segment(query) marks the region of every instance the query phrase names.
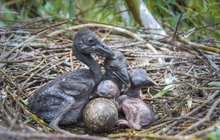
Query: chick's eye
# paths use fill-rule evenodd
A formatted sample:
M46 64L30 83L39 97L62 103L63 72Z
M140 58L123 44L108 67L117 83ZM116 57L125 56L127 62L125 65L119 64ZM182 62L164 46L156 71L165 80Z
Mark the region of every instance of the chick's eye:
M90 38L89 40L88 38L88 43L91 44L92 44L96 41L94 39Z
M114 65L110 65L110 68L113 69L114 67Z

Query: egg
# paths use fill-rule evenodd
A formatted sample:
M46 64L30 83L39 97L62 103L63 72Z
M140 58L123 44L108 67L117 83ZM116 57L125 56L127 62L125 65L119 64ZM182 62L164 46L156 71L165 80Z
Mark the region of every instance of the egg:
M103 133L104 132L108 132L112 130L116 123L118 119L118 111L115 105L112 101L109 100L104 98L96 98L92 100L86 105L86 106L83 111L83 116L84 122L87 128L95 132Z

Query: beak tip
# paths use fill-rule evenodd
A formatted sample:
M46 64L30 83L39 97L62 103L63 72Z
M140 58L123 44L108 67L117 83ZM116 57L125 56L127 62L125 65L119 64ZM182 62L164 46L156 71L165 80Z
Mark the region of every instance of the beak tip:
M116 58L116 57L113 53L112 58L114 61Z
M158 84L154 81L152 81L152 86L158 86Z
M147 82L148 80L148 85L151 86L158 86L158 85L154 80L149 77L148 76Z
M130 88L131 86L130 82L128 85L127 83L127 87Z
M111 60L116 60L118 58L113 54L115 53L111 53L110 52L109 57L106 57Z

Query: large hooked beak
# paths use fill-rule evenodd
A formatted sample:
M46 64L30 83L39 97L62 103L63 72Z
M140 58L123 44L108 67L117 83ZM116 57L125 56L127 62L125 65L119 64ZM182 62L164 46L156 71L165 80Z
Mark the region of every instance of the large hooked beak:
M100 43L96 45L96 53L100 55L109 59L116 59L116 58L113 52L107 45L102 42L100 42Z
M122 87L122 91L127 90L130 86L131 85L130 80L128 73L127 68L123 68L122 70L118 71L114 71L113 74L122 82L124 86Z
M147 84L145 85L150 86L157 86L157 83L149 77L147 79Z
M146 78L141 77L143 78L137 77L135 77L131 78L132 84L138 86L146 86L147 87L151 86L155 86L158 84L148 76L144 77Z

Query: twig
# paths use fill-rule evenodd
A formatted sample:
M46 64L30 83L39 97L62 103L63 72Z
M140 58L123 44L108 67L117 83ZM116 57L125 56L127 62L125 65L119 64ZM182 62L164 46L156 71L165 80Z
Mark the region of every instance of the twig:
M157 123L159 125L152 126L148 129L145 129L140 132L149 132L159 128L163 128L162 127L167 125L169 123L173 122L173 120L169 120L165 122L160 122L159 124Z
M90 28L88 27L92 28L96 27L107 28L113 30L117 30L115 31L121 32L140 41L141 41L145 40L138 35L127 30L122 28L109 25L102 24L90 23L88 24L83 24L70 27L69 27L65 29L55 31L47 35L50 37L52 37L58 34L60 34L68 30L78 30L84 28ZM153 52L157 54L159 53L157 51L151 44L147 43L146 42L146 47L147 47ZM165 62L164 61L163 59L159 58L158 57L158 61L161 63Z
M175 29L172 39L172 45L175 40L177 35L179 25L183 15L183 13L181 13L178 19Z
M200 80L206 80L213 81L213 78L199 77L191 75L186 73L182 73L178 71L174 71L174 74L183 75L188 77L193 78ZM220 80L220 78L218 79L215 80Z
M85 140L110 140L107 138L99 137L95 136L81 135L70 135L52 134L36 133L25 133L12 131L0 130L0 135L1 139L36 139L53 140L70 140L74 139Z
M208 132L213 131L215 128L220 126L220 121L218 121L209 127L205 129L198 131L197 131L194 133L193 133L187 137L192 138L197 137L203 134L203 135L207 133Z
M44 33L45 32L41 32L36 35L31 36L31 37L26 40L22 42L16 47L15 47L8 52L8 53L3 56L0 57L0 60L2 60L6 58L7 57L16 50L18 50L20 48L26 43L31 41L35 38Z
M73 54L72 49L69 54L70 56L70 58L71 70L75 69L73 67L73 60L72 62L73 58Z
M69 20L64 20L62 21L52 25L49 27L47 27L38 31L37 33L45 32L54 27L59 26L61 25L69 22Z
M196 127L198 127L207 121L210 121L210 118L216 107L217 106L220 104L220 98L216 100L211 107L205 117L195 123L182 131L176 135L180 135L179 136L184 134L189 131L190 131Z
M40 119L35 115L28 111L20 101L19 97L14 95L14 94L7 89L7 92L11 97L19 106L23 111L23 112L29 116L34 120L44 127L47 126L45 127L49 130L53 130L53 129L49 127L49 125L44 122L44 121Z
M131 138L135 137L144 138L158 139L167 140L182 140L187 139L187 137L181 136L166 136L154 134L143 133L141 132L134 131L130 132L127 132L115 134L111 134L107 136L111 138L126 137L130 137L128 138L132 137Z
M166 133L169 129L170 131L170 127L171 128L179 123L183 122L183 120L177 120L175 121L166 127L161 129L161 130L157 132L157 134ZM200 105L191 111L184 115L184 117L188 117L192 115L196 112L197 112L205 106L209 101L208 100L204 102Z
M33 58L29 58L21 60L0 60L0 63L9 63L7 64L20 63L25 62L32 61L40 59L46 59L57 56L63 55L67 55L70 53L68 52L64 52L62 53L58 53L50 55L47 55L46 58L42 57L43 56L38 57L36 56Z
M180 35L178 37L180 40L181 41L186 44L188 45L186 46L190 48L191 47L200 49L212 52L219 53L220 55L220 49L212 47L206 46L206 45L193 42L192 42L189 40Z
M189 83L185 83L195 89L206 90L216 90L220 89L220 87L219 86L213 87L197 87Z
M208 27L216 26L220 24L220 22L216 22L218 23L214 23L209 25L202 26L197 28L195 28L189 32L194 32ZM184 32L186 32L185 30Z
M24 94L24 93L20 87L13 81L15 80L12 80L12 79L5 71L1 70L0 71L5 77L8 81L10 83L17 88L20 93Z
M24 81L20 87L22 90L23 88L27 83L30 79L31 81L31 79L35 74L41 70L42 69L38 69L44 62L43 60L42 62L31 70L28 72L31 72L31 75ZM37 70L34 72L33 72L36 68ZM25 73L25 75L27 74L29 73Z
M74 26L73 26L63 29L55 31L47 35L47 36L52 37L56 35L60 34L67 31L68 30L77 30L85 28L94 28L98 27L103 28L113 29L126 34L140 41L143 40L140 36L127 30L122 28L109 25L101 24L93 23L90 23L86 24L82 24Z
M220 68L210 59L207 57L208 56L204 54L201 50L197 49L196 49L208 62L213 69L219 72L220 72Z

